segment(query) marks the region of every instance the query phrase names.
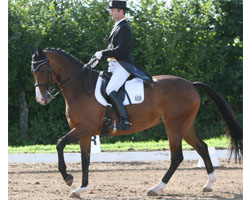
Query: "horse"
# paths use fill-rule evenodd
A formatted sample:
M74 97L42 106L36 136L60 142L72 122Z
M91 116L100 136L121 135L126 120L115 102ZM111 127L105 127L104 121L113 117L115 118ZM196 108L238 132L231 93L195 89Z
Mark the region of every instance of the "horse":
M153 76L154 83L144 83L145 100L139 104L125 106L131 123L131 129L126 131L109 132L110 136L126 135L145 130L162 122L164 123L169 142L171 157L170 166L163 178L155 185L147 191L148 196L158 195L159 190L164 190L170 179L180 164L183 160L182 143L182 138L194 148L203 159L208 175L208 179L203 188L204 193L212 191L212 184L215 182L216 178L209 154L207 144L200 139L196 134L194 126L197 113L199 109L201 98L196 88L202 88L215 104L226 123L229 130L228 134L231 139L231 151L239 158L243 158L243 131L230 107L223 97L215 90L206 84L199 82L191 82L180 77L168 75ZM99 73L73 56L61 49L50 48L42 49L39 46L37 51L30 47L32 58L31 70L35 81L36 101L43 105L48 104L56 96L51 93L57 85L65 101L65 114L71 131L59 139L56 145L58 156L58 168L64 180L68 186L72 185L73 180L73 176L67 172L64 157L64 148L68 143L78 142L81 150L82 180L81 186L71 192L70 197L76 197L80 198L80 194L88 189L88 176L90 160L91 137L95 135L101 135L102 123L105 113L105 107L97 102L94 94L93 87L95 87ZM118 120L116 113L113 113L113 120Z

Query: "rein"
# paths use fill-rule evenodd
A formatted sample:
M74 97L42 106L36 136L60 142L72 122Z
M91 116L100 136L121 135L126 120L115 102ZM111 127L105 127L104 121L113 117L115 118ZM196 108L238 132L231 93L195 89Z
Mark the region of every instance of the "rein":
M93 87L93 79L92 68L92 64L98 60L94 59L91 59L90 62L84 65L83 66L80 71L81 72L78 72L71 77L59 83L58 78L55 72L51 66L50 67L49 61L46 56L46 58L45 59L38 61L32 61L32 69L35 73L42 65L46 64L47 79L47 83L43 84L39 84L37 83L33 86L38 87L45 87L48 94L53 98L54 98L68 86L69 84L70 83L77 78L86 70L88 70L88 74L89 78L88 80L89 84L88 91L89 96L91 96L91 94ZM61 90L56 93L57 94L51 94L55 91L55 87L53 81L53 73L56 78L57 84L58 87L64 87L61 89L59 88ZM33 66L37 64L39 64L35 67Z

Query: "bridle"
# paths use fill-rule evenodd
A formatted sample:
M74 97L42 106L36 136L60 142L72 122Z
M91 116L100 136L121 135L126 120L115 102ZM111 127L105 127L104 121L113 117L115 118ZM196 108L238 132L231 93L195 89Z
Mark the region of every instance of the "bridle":
M45 58L41 60L37 61L32 61L32 71L35 72L42 66L45 64L46 64L45 72L47 73L47 82L43 84L39 84L37 83L33 85L36 87L45 87L47 94L53 99L61 92L62 92L65 87L67 82L67 85L73 80L77 78L81 75L81 72L84 72L87 68L88 72L89 78L89 88L88 93L91 97L91 93L93 86L92 67L92 65L98 60L94 58L93 57L90 61L90 62L84 65L83 66L80 71L80 72L78 72L71 77L65 80L60 83L58 81L58 77L53 69L50 65L49 61L46 55L45 54ZM55 94L51 94L55 91L55 83L53 83L53 74L56 78L56 81L57 85L59 88L61 87L60 91L56 92Z
M44 72L46 73L47 79L46 83L42 84L37 84L39 83L34 84L35 87L45 87L46 91L51 98L55 98L59 93L58 91L56 94L52 94L55 90L55 83L53 83L53 75L55 76L57 81L57 85L59 86L61 84L58 84L58 80L57 76L55 72L51 67L49 61L46 56L46 58L38 61L32 61L32 71L36 72L39 68L45 64L46 64L46 67Z

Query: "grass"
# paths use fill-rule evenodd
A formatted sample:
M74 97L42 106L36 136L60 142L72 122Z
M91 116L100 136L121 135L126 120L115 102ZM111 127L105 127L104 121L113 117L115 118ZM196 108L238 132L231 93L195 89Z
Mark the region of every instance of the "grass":
M169 148L169 144L167 140L161 140L157 142L156 141L144 142L118 142L114 144L101 144L101 151L149 151L164 150L168 150ZM30 145L32 146L27 146L15 147L9 146L8 149L8 153L56 153L56 145ZM204 140L210 148L211 147L216 147L217 149L221 149L228 148L230 144L230 143L229 139L225 136ZM70 144L65 147L64 152L80 152L80 148L78 144ZM182 143L183 149L191 149L193 148L184 141Z

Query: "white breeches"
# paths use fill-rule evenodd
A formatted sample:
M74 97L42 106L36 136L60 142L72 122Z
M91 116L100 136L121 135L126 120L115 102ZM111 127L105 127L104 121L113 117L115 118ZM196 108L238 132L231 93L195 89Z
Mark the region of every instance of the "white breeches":
M108 71L112 73L113 74L108 84L106 89L106 93L109 95L112 91L116 91L116 93L128 78L130 75L130 73L125 70L119 63L119 62L115 60L111 60L109 63L109 66Z

